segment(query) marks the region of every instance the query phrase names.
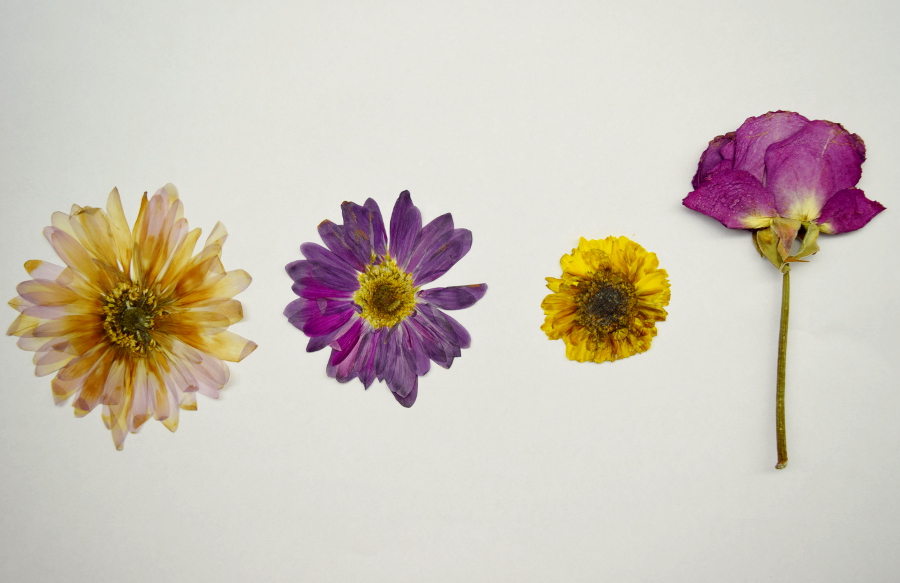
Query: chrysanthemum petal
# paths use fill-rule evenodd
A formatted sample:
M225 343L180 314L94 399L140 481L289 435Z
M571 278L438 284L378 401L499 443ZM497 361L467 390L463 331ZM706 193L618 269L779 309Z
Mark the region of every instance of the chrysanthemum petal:
M301 252L313 265L312 276L321 283L333 289L341 291L355 291L359 286L356 272L347 264L329 250L314 243L304 243L301 247Z
M434 219L422 228L406 269L410 273L416 274L424 260L431 258L444 246L448 243L453 234L454 226L452 217L449 212Z
M853 231L861 228L886 208L878 202L868 199L862 190L854 188L848 188L838 192L826 202L817 221L821 230L828 234L834 234Z
M390 224L390 236L389 251L391 256L401 268L407 269L409 260L422 229L422 220L420 211L412 202L409 191L403 191L398 198L393 209Z
M336 224L329 220L326 220L318 225L318 233L329 250L357 271L363 271L368 262L363 262L358 256L353 245L347 240L346 233L344 226Z
M383 230L383 222L376 204L374 211L369 208L350 202L345 202L341 205L342 211L345 240L361 265L369 265L375 255L375 229L376 225Z
M380 256L384 256L387 252L387 234L385 228L384 220L377 202L374 199L370 198L365 201L364 206L370 213L372 236L372 245L375 255Z
M467 308L473 305L484 296L487 290L487 284L472 284L472 285L437 288L420 291L418 295L419 298L440 308L448 310L455 310Z
M62 275L65 268L46 261L36 260L30 260L25 263L25 269L31 277L37 280L46 280L53 281L57 283L62 283L55 280Z
M436 250L432 256L424 258L414 273L414 283L418 286L431 282L443 275L468 253L472 245L472 233L466 229L455 229L450 238L446 243Z

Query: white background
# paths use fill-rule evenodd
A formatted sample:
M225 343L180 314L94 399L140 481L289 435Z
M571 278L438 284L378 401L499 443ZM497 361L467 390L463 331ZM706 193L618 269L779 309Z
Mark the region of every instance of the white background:
M53 212L77 204L102 207L117 185L132 221L142 192L174 182L193 226L227 225L226 269L245 268L255 279L241 298L247 319L231 329L258 342L258 351L232 368L232 380L218 402L200 397L199 412L185 412L175 435L152 420L117 453L97 411L77 421L69 404L53 407L48 377L34 378L31 356L6 337L0 350L0 581L622 581L900 581L900 460L897 237L900 175L900 5L890 0L797 2L649 1L456 3L44 2L25 0L0 7L0 290L11 299L27 259L58 260L40 233ZM384 385L339 384L325 375L326 352L306 354L306 338L281 315L293 295L284 269L325 218L340 221L340 202L374 197L386 213L405 188L428 220L448 211L475 235L472 251L436 285L489 283L489 294L474 308L453 314L472 332L473 344L449 370L436 369L420 380L418 403L408 411L397 404ZM748 236L680 206L708 140L774 108L839 122L865 139L869 153L860 187L889 208L859 232L821 239L821 253L794 269L787 396L790 466L775 471L774 391L781 277L755 253ZM627 235L658 255L672 283L672 303L650 351L614 364L575 364L540 331L545 276L559 276L558 259L584 237Z

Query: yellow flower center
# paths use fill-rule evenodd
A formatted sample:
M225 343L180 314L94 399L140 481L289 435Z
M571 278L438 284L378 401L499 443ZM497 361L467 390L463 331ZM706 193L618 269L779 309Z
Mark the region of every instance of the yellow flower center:
M575 297L575 302L578 307L576 322L588 330L595 339L629 326L634 316L637 303L636 290L633 284L608 268L594 273L592 277Z
M128 282L118 284L105 298L103 327L108 340L136 357L145 357L150 351L158 349L158 344L150 335L156 320L163 312L153 291Z
M417 290L413 285L413 276L399 268L393 259L387 257L382 263L368 266L365 271L359 275L360 288L354 293L353 300L363 309L361 314L374 328L390 327L394 326L413 313L415 305L415 294Z

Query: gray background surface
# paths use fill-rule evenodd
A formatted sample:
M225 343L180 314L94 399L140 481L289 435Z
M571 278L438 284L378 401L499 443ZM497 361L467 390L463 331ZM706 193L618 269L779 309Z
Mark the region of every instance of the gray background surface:
M241 296L247 319L231 329L256 341L260 349L236 366L220 401L199 398L199 412L185 412L175 435L152 420L117 453L97 411L76 421L69 405L53 407L48 378L34 378L30 357L6 337L0 350L0 581L792 581L900 581L900 547L897 255L900 171L900 5L894 2L715 1L421 3L111 2L4 2L0 10L0 289L10 299L29 259L57 260L41 233L52 212L79 205L103 206L113 185L119 188L129 220L134 221L141 192L172 182L179 188L190 224L209 231L218 219L229 228L224 265L249 270L255 281ZM387 212L405 188L428 220L445 212L474 233L474 248L439 284L489 283L489 293L477 306L457 314L474 341L449 371L437 368L421 380L418 402L406 411L383 386L340 385L324 375L326 353L305 354L306 338L280 315L293 296L284 269L325 218L340 220L339 202L374 197ZM865 139L869 153L860 187L889 208L861 232L822 238L820 254L794 270L787 403L791 467L775 471L774 387L780 275L755 253L748 236L680 206L707 141L772 108L842 123ZM650 351L615 364L574 364L540 331L545 276L559 276L558 259L584 237L629 236L658 255L672 282L670 313Z

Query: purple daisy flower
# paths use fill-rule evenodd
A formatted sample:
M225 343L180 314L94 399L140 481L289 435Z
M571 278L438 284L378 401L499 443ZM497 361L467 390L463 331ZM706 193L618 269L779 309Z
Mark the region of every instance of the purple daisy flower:
M467 309L483 297L487 290L487 284L478 284L422 290L422 286L436 280L468 253L472 243L472 233L466 229L455 229L449 213L435 219L423 227L420 211L412 202L409 192L403 191L394 205L390 223L390 241L378 205L371 197L361 206L351 202L342 203L343 226L325 219L317 229L326 246L305 242L300 249L305 258L288 264L285 269L294 281L292 288L300 298L289 303L284 312L290 323L310 337L306 352L317 351L327 346L333 348L326 368L327 375L343 383L357 377L367 389L375 379L386 382L397 401L409 408L417 399L418 377L427 373L432 361L447 369L463 349L470 346L470 336L463 326L441 310Z

